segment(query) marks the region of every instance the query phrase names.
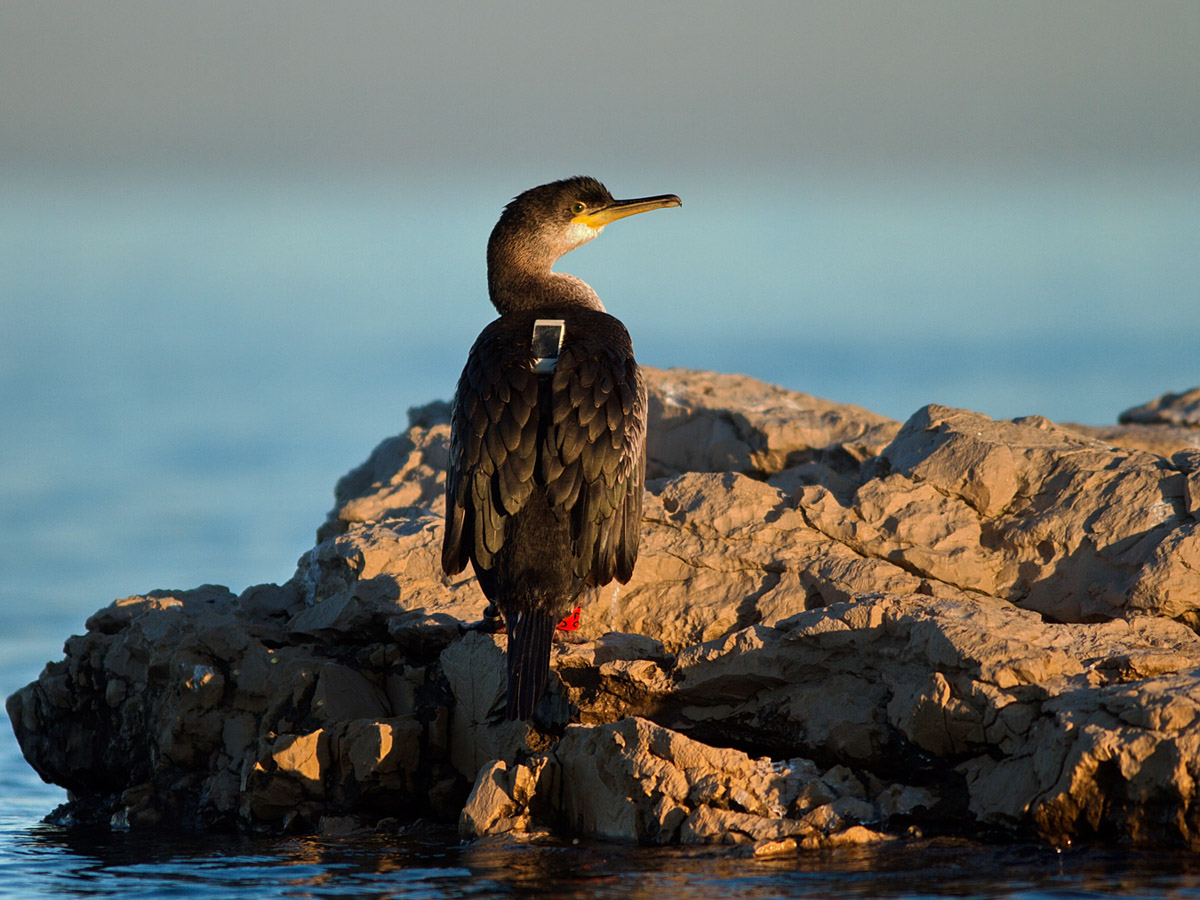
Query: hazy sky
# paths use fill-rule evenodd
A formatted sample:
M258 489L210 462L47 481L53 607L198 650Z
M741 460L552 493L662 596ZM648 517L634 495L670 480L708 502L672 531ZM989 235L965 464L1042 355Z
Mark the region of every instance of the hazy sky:
M334 480L403 424L405 406L449 395L474 333L489 319L483 246L503 202L524 187L580 171L601 176L618 196L679 192L686 207L620 225L560 267L588 279L633 332L642 363L734 370L902 418L929 401L1009 415L1101 422L1162 392L1195 385L1200 271L1200 0L1031 0L828 2L365 2L361 0L0 0L0 477L0 607L90 604L155 586L283 580L322 518Z
M172 168L205 165L271 167L521 167L557 173L623 164L735 171L755 166L863 165L1193 164L1200 149L1200 2L1057 2L1014 0L975 2L598 2L440 3L328 2L52 2L0 3L0 164L14 166Z

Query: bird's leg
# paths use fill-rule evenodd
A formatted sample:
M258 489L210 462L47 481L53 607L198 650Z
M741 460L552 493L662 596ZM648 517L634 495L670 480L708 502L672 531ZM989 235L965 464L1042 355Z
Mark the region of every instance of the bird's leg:
M465 630L479 631L485 633L501 633L506 631L504 620L495 604L490 602L483 612L483 617L480 621L467 624Z

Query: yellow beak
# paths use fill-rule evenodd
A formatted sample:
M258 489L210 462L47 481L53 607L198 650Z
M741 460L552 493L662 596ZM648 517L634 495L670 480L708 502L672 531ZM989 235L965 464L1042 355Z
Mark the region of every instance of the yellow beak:
M650 197L627 200L617 200L603 208L575 216L571 222L586 225L593 228L599 228L615 220L640 213L656 209L681 206L681 199L675 195L659 195Z

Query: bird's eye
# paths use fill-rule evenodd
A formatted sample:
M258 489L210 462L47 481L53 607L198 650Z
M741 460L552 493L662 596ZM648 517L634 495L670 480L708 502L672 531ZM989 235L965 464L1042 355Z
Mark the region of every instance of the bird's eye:
M571 209L574 214L578 214L582 213L586 209L586 205L583 202L577 201L572 204Z

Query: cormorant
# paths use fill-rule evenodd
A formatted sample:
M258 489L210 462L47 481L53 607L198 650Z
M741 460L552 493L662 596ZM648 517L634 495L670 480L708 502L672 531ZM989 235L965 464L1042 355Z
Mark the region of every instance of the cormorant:
M645 469L646 391L625 326L606 312L596 292L580 278L550 269L561 256L599 235L607 222L649 210L682 205L675 194L617 201L595 178L578 176L526 190L507 205L487 242L489 296L500 315L481 332L471 350L454 396L442 565L447 574L457 574L470 560L486 598L502 613L508 634L506 718L529 719L547 684L551 637L558 622L586 588L630 580L637 556Z

